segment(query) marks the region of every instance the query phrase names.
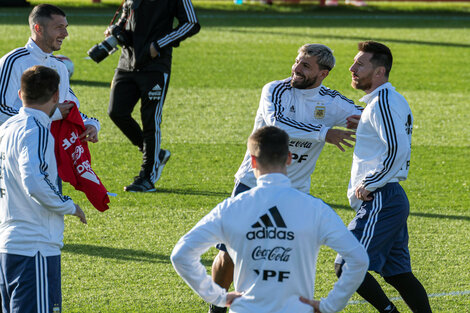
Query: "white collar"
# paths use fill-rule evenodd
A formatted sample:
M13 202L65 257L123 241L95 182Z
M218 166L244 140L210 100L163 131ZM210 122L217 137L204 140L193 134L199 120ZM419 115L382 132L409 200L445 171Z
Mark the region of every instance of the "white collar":
M374 89L371 93L367 94L360 99L358 100L367 104L368 104L375 98L379 91L383 90L384 89L388 89L395 90L395 87L392 86L390 82L387 82Z
M32 39L30 37L25 47L31 54L37 58L42 59L47 59L52 56L52 53L47 53L42 50Z
M48 127L51 122L51 120L49 116L44 112L40 110L35 109L26 107L21 107L19 111L19 112L23 114L32 116L36 118L40 123L47 127Z
M321 84L319 84L321 85L315 88L307 89L302 89L294 88L295 91L298 92L305 97L311 97L315 96L319 93L320 89L324 86Z
M291 185L290 179L285 175L281 173L268 173L258 177L257 182L257 186L263 186L274 185L290 187Z

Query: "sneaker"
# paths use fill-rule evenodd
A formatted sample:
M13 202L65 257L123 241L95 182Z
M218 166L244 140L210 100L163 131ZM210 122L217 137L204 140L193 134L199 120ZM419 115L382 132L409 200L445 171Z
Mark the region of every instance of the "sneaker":
M218 307L212 304L211 304L209 308L209 309L208 313L225 313L227 312L227 308L225 307Z
M154 192L157 190L156 189L154 185L149 179L138 176L136 176L134 182L128 186L124 187L124 190L128 192Z
M165 165L169 159L171 155L170 151L168 150L160 149L159 156L160 164L158 168L156 173L156 177L155 182L157 182L161 176L163 169Z

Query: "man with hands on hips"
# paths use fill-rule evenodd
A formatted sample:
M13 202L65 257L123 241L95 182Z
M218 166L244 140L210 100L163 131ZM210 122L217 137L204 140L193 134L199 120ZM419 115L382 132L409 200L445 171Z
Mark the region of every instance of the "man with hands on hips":
M292 187L287 174L287 167L292 160L292 155L289 151L289 138L286 132L274 126L265 126L258 129L249 137L247 146L250 154L253 170L257 180L257 186L234 197L229 198L219 204L192 229L178 241L171 255L171 260L177 272L195 292L205 300L219 307L230 306L230 313L302 313L313 312L330 313L342 310L351 296L362 281L367 270L368 260L365 250L347 229L337 214L324 202ZM317 256L321 245L326 245L345 255L346 261L343 274L326 298L319 300L309 300L314 294ZM200 256L217 242L224 242L228 253L234 262L234 292L228 292L213 281L200 261Z

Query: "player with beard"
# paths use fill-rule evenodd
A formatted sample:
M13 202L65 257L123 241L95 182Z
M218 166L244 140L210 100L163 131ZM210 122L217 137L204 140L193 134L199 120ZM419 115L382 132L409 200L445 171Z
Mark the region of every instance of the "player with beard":
M358 43L359 50L350 69L352 76L352 87L363 91L367 94L359 100L367 104L358 125L348 196L352 208L358 213L348 227L366 249L370 260L369 271L375 271L398 291L412 312L427 313L432 312L425 289L412 272L408 244L407 220L409 213L409 202L405 192L398 182L407 178L410 163L413 120L412 112L405 98L397 92L388 80L393 61L390 49L381 43L370 41ZM398 313L397 309L385 294L376 279L368 272L357 292L381 313ZM343 257L337 256L335 267L338 277L342 273Z
M321 84L335 65L335 59L332 51L329 47L319 44L306 44L299 48L297 57L292 67L291 77L283 80L270 82L264 86L255 120L253 132L264 126L276 126L287 132L290 138L289 149L292 154L292 162L287 168L287 174L291 181L292 187L309 194L311 176L314 170L318 158L326 142L336 145L343 152L344 146L353 147L349 141L354 141L354 132L332 128L336 126L356 129L358 116L362 111L362 107L355 105L353 101L340 94L338 91L332 90ZM212 270L213 280L222 287L228 290L233 280L233 263L222 243L216 247L220 250L213 263ZM256 186L256 179L251 164L250 154L248 150L236 175L234 191L232 197ZM219 308L212 306L209 312L225 312L227 308Z

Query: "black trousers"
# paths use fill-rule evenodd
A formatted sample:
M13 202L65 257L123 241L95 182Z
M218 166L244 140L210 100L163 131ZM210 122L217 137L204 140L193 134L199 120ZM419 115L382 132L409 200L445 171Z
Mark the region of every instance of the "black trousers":
M161 141L161 133L160 126L162 119L162 111L169 84L170 73L158 72L146 72L142 71L130 72L116 70L112 83L108 114L117 127L127 136L129 140L143 152L143 160L139 176L150 179L154 184L156 177L156 172L160 163L159 156ZM142 128L131 115L139 99L141 100L141 114Z

